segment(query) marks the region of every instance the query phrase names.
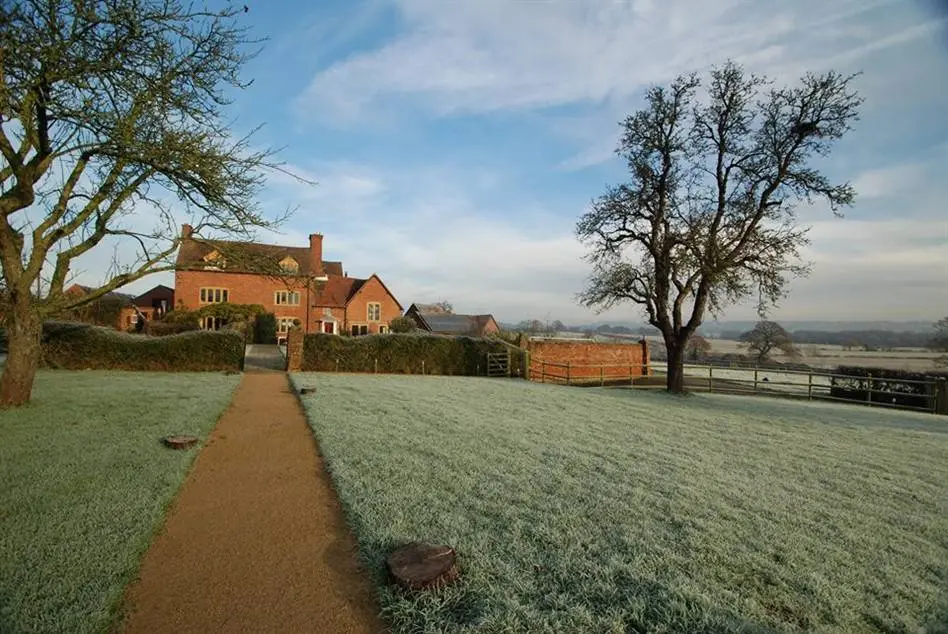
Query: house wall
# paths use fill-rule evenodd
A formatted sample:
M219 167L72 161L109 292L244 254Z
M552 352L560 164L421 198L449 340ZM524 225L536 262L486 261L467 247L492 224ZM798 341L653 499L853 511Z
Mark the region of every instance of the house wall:
M629 379L649 374L649 355L646 340L632 344L562 341L529 339L525 346L530 354L530 379L540 381L544 372L543 362L570 365L568 373L570 380L598 379L601 371L605 378L615 380ZM547 380L566 381L567 367L548 365L546 369Z
M485 324L483 330L482 334L483 336L494 334L500 331L499 326L496 321L492 318Z
M226 288L228 292L228 302L236 304L260 304L269 312L273 313L277 318L290 318L299 319L302 324L307 325L307 302L313 300L315 293L311 293L308 298L305 281L292 279L285 282L264 276L242 273L231 273L219 271L177 271L175 275L175 300L178 306L193 310L198 309L205 305L200 302L200 288ZM282 290L298 291L301 295L299 305L276 305L274 292ZM321 310L309 309L309 327L308 331L312 331Z
M401 316L403 310L395 298L388 292L383 284L376 277L370 277L350 300L345 310L344 322L346 331L351 333L352 325L367 325L371 334L378 334L380 325L388 326L392 319ZM381 304L381 312L379 321L368 321L368 303L377 302Z

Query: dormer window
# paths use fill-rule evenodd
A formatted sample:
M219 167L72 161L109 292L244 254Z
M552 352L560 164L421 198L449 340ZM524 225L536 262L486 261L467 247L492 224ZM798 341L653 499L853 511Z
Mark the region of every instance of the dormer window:
M226 265L226 260L217 250L214 250L203 257L205 264L205 268L220 269L224 268Z
M279 262L280 267L284 272L293 274L298 273L299 269L299 265L297 261L291 257L288 256Z

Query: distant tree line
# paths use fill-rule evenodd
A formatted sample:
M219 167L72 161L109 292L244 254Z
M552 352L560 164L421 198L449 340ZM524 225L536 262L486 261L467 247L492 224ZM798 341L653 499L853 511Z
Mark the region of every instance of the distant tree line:
M855 330L835 331L796 330L791 333L794 343L799 344L836 345L852 349L878 349L912 347L925 347L930 344L932 337L931 333L904 332L897 332L884 330ZM722 331L720 339L740 340L743 331Z

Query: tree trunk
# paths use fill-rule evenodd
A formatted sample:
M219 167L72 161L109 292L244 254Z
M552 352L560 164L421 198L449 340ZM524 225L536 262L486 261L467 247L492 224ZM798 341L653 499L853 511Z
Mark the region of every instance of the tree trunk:
M0 378L0 408L19 406L29 402L35 377L41 356L42 319L28 307L14 307L12 315L7 316L7 331L8 353Z
M666 341L667 359L667 379L666 388L668 392L675 393L684 393L684 373L683 369L684 359L684 351L683 346L676 343L670 345Z

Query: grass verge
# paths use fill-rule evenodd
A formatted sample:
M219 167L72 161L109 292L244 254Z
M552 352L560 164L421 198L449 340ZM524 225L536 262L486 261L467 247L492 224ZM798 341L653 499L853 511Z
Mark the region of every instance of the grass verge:
M232 397L240 376L202 373L173 374L161 373L41 371L37 377L32 403L24 408L0 411L0 583L0 632L100 632L110 626L125 586L137 572L140 559L162 521L167 508L198 451L172 451L162 446L159 439L173 433L189 433L205 438Z
M296 374L295 385L317 388L302 398L365 564L375 577L384 614L396 632L597 632L942 631L948 624L948 426L941 416L759 398L706 394L683 397L629 390L575 389L515 381L462 378ZM420 538L457 547L463 582L434 594L408 595L392 588L384 578L384 557L396 546Z

